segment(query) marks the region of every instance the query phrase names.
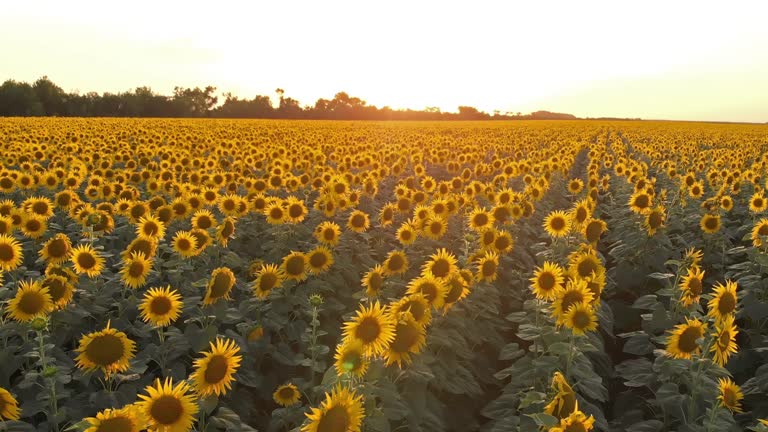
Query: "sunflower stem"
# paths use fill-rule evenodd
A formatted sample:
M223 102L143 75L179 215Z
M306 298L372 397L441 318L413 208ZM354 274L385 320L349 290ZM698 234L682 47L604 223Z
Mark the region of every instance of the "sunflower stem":
M36 330L37 338L39 343L38 348L38 352L40 359L42 373L43 371L44 379L48 383L50 409L48 415L48 419L52 426L55 432L59 432L59 427L57 419L58 413L58 408L56 396L56 379L55 375L52 377L46 377L48 366L45 349L44 336L45 336L43 330Z
M311 323L312 327L310 342L311 365L310 368L310 382L314 388L315 378L315 371L317 355L317 328L319 323L318 316L318 307L313 305L312 308L312 319Z
M574 352L575 348L575 336L572 330L571 333L569 343L569 349L566 366L565 374L569 383L571 380L570 371L573 359Z

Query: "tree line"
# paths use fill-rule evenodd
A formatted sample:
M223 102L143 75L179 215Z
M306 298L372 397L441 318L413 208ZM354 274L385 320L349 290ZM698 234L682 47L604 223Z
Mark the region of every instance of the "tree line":
M576 119L574 115L539 111L528 114L495 111L490 114L469 106L459 106L457 112L442 112L439 108L429 107L422 110L378 108L357 97L353 97L344 92L339 92L331 99L318 99L314 105L303 105L297 100L287 96L282 88L276 89L277 105L269 96L257 95L253 99L241 98L230 93L216 96L216 87L211 86L190 88L175 87L172 95L160 95L148 87L139 87L123 93L66 92L45 76L31 84L8 79L0 87L0 116L122 117L244 118L364 120L473 120Z

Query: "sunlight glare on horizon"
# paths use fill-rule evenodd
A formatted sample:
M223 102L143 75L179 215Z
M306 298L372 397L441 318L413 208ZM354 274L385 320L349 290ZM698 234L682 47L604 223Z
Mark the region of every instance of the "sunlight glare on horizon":
M306 106L343 90L374 105L420 109L433 105L452 112L460 105L470 105L486 111L530 112L541 109L592 117L599 116L768 122L768 28L763 23L768 7L764 2L589 2L338 2L154 2L139 0L119 9L108 3L35 1L6 4L0 21L3 61L0 67L0 80L13 79L31 82L45 74L67 91L119 92L144 85L169 95L175 86L216 86L218 90L249 98L259 94L273 96L277 86Z

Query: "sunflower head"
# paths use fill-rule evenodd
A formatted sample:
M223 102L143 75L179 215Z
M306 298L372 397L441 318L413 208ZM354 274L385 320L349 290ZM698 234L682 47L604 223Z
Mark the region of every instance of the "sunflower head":
M48 288L43 286L39 281L31 281L20 281L15 295L8 304L8 313L11 318L20 322L28 322L39 316L44 316L53 311L55 306L52 297Z
M269 264L265 265L261 265L261 268L256 273L256 278L253 284L254 293L258 299L265 299L273 289L280 287L285 279L285 275L282 269L277 267L275 264Z
M718 283L714 286L713 296L708 303L708 316L712 317L719 323L729 316L732 316L736 311L738 303L737 286L736 282L730 281L726 281L726 284Z
M417 322L411 313L403 313L395 318L394 337L387 350L384 354L385 364L388 366L396 363L401 368L403 364L407 365L411 363L413 354L418 354L423 348L426 342L426 328Z
M16 399L9 391L2 387L0 387L0 420L19 420L20 418L21 411L18 405L18 401Z
M550 237L555 238L565 237L571 228L571 219L564 211L552 211L544 220L544 228Z
M370 356L378 355L384 352L394 337L394 324L386 310L386 307L382 307L379 302L374 302L367 308L363 305L354 318L344 324L344 341L347 342L357 340L361 342L366 354Z
M151 430L176 431L190 431L199 408L194 396L189 392L190 388L188 384L182 381L174 385L171 378L167 378L162 383L158 377L153 385L148 386L144 389L147 394L138 395L141 401L136 404L146 420Z
M300 281L306 279L309 268L306 255L300 252L292 251L289 255L285 256L282 261L281 268L285 275L285 279Z
M309 421L301 428L301 432L360 432L364 411L362 396L358 396L355 391L339 386L334 388L330 394L326 393L326 398L321 404L319 408L312 408L311 412L306 414Z
M129 366L129 361L133 358L135 349L135 342L129 339L126 334L111 327L109 322L105 329L85 335L80 340L78 349L77 366L85 370L92 371L98 369L102 370L104 374L108 376L114 373L124 372Z
M144 298L139 307L141 314L143 320L152 324L158 327L168 326L180 316L183 305L180 294L169 286L162 288L151 288L145 293Z
M703 337L706 325L697 319L686 319L686 323L677 325L672 331L671 335L668 337L666 350L673 358L689 359L694 355L700 353L700 347L698 343L698 339Z
M301 398L301 394L299 390L295 385L291 383L279 385L273 394L273 400L278 404L284 407L292 406L299 402Z
M144 428L145 421L141 412L134 405L130 405L119 409L106 409L96 414L96 416L84 419L88 426L85 432L104 432L108 431L117 432L138 432Z
M719 391L718 400L722 406L734 413L739 413L743 412L741 405L741 401L744 397L743 393L738 385L737 385L729 378L719 378Z
M536 269L533 276L530 280L532 284L531 287L536 298L548 301L555 299L557 291L563 288L564 281L563 270L558 264L547 261L541 267Z
M231 389L232 384L235 380L233 375L235 374L240 365L242 358L238 353L240 349L233 340L218 338L215 343L211 342L210 346L210 350L203 353L203 357L196 360L194 364L195 370L191 377L199 394L204 397L212 395L221 396Z
M378 264L364 275L361 282L363 286L366 290L366 295L369 297L376 297L379 295L384 283L384 270L382 266Z
M222 299L228 300L231 299L231 291L235 284L236 280L234 273L228 267L220 267L213 270L211 277L208 283L206 293L202 303L205 305L210 305L215 303Z
M712 234L716 233L720 230L721 226L721 220L719 215L707 213L703 215L700 221L700 227L704 233L708 234Z
M352 339L338 345L336 353L334 357L335 361L335 366L338 376L342 376L347 373L356 377L363 377L368 368L368 360L365 355L365 349L362 341Z

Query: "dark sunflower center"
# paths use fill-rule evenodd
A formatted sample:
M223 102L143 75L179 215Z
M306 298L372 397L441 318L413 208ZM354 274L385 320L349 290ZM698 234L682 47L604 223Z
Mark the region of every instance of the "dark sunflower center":
M730 313L734 311L737 302L735 297L732 293L728 292L724 292L721 297L718 303L718 310L722 316Z
M649 225L652 229L655 229L662 225L662 215L658 212L655 211L650 214L648 219Z
M229 211L230 211L236 208L236 204L235 204L234 200L229 199L224 201L224 208Z
M497 266L495 262L491 261L486 261L482 264L481 271L483 276L489 277L495 274L497 269Z
M44 284L48 289L53 301L56 302L64 296L66 292L66 287L65 283L58 279L51 279Z
M16 252L14 248L10 244L4 243L0 243L0 262L10 262L16 258Z
M382 219L386 221L388 221L392 219L393 217L393 210L390 208L386 208L382 214Z
M25 226L27 230L31 232L35 232L39 231L42 227L42 225L40 221L36 219L31 219L26 222Z
M35 202L32 207L32 211L35 213L39 215L46 215L49 210L49 207L47 203L43 202Z
M478 226L483 226L487 224L488 222L488 217L484 213L480 213L480 214L475 215L473 222Z
M223 228L221 232L222 237L227 238L229 238L234 232L234 226L235 225L230 222L225 222L223 226Z
M411 240L412 236L412 232L410 230L406 229L400 232L400 239L404 241L408 241Z
M730 332L726 330L722 332L719 336L718 341L718 345L721 351L726 351L729 345L730 345L731 337Z
M457 280L453 279L449 285L450 289L446 296L445 303L453 303L457 301L461 295L464 287L462 283ZM418 319L414 314L414 318Z
M175 203L172 208L175 214L179 216L185 215L187 212L187 206L182 203Z
M96 430L96 432L133 432L133 422L130 418L123 416L119 416L117 417L111 418L101 421L99 426Z
M260 290L265 291L270 290L274 288L276 284L278 279L276 275L272 273L263 273L259 281L259 286Z
M581 291L574 290L570 290L565 293L562 300L562 311L566 312L573 305L584 301L584 297Z
M598 269L596 262L588 257L586 257L580 261L577 267L578 272L581 277L584 278L591 276L593 273L597 273Z
M152 254L152 246L150 242L146 240L142 239L138 241L130 248L129 253L138 252L143 253L145 257L150 257Z
M143 227L143 231L145 235L151 236L155 236L159 231L159 226L154 222L149 221L151 222L146 222Z
M379 336L381 332L381 327L378 320L373 317L366 317L360 322L356 328L355 332L355 336L366 344L369 344L375 341Z
M757 208L762 208L764 203L763 199L761 198L755 198L753 202L754 206Z
M587 219L587 212L585 208L581 207L579 207L576 213L576 217L577 221L582 222Z
M693 296L697 296L701 294L702 290L702 285L701 280L695 277L692 277L689 281L688 286L688 290Z
M498 250L502 251L507 249L511 244L509 238L505 236L499 236L495 241L495 246Z
M350 423L350 417L345 407L337 405L325 412L320 419L317 428L317 432L339 432L348 430Z
M137 219L144 215L146 212L144 206L135 206L131 208L131 216Z
M303 215L303 209L301 205L297 204L292 204L289 208L288 212L290 217L295 218L299 217Z
M204 216L200 216L197 220L197 227L203 229L207 229L211 227L212 223L211 219L207 216L203 215Z
M172 305L172 301L167 297L163 296L159 296L153 298L150 304L150 310L153 314L158 315L164 315L170 312Z
M128 273L130 277L134 278L138 278L144 275L145 269L144 263L140 261L135 261L130 264L130 265Z
M18 304L19 309L26 314L33 315L37 314L43 311L45 304L45 300L44 296L40 293L36 291L26 292L21 298Z
M14 185L14 184L13 180L8 177L3 177L0 181L0 186L4 189L12 189Z
M591 323L590 317L589 313L585 311L580 310L575 312L573 316L572 321L573 326L577 329L582 330L586 329Z
M728 388L723 391L723 403L728 407L735 407L738 403L738 399L735 393L732 389Z
M434 276L439 277L443 277L447 276L450 271L451 266L448 260L444 259L438 259L432 263L431 270Z
M324 253L320 252L317 252L310 255L309 261L311 266L315 268L320 268L324 266L325 266L328 261L327 257Z
M404 266L404 262L402 257L399 255L393 255L388 259L387 263L387 267L392 271L396 271L400 270Z
M351 219L351 225L356 228L360 228L364 227L365 223L365 219L363 215L357 214L355 214Z
M426 297L429 302L433 302L436 298L438 293L438 287L434 283L428 282L426 283L422 283L419 287L419 291Z
M396 327L396 336L390 347L393 352L404 353L410 351L415 346L419 339L420 333L418 326L400 323Z
M644 208L648 207L649 203L649 196L645 195L646 194L641 194L636 197L634 202L636 206L640 208Z
M710 217L712 216L706 218L705 223L706 228L713 230L717 228L718 226L718 220L714 217Z
M86 348L85 353L89 360L99 366L108 366L118 361L123 357L125 350L122 340L117 336L110 334L105 334L93 338Z
M286 272L290 275L300 275L304 273L305 262L303 258L299 256L293 256L288 259L286 263Z
M96 260L94 256L89 252L85 252L78 255L77 260L78 265L84 269L88 270L96 266Z
M270 217L273 219L279 220L283 218L284 213L281 207L273 207L270 211Z
M178 421L182 416L184 412L184 408L181 402L177 397L170 395L164 395L153 402L150 409L150 416L158 423L162 425L171 425Z
M556 232L562 231L565 227L566 223L564 218L558 216L558 217L553 218L550 222L550 227Z
M335 239L336 235L335 231L330 228L328 228L323 231L323 238L327 241L332 241Z
M216 355L211 357L205 371L204 376L205 382L209 384L215 384L220 382L226 375L228 371L229 365L226 357L222 355Z
M540 289L544 291L550 291L555 288L556 283L556 279L555 275L550 272L545 272L540 274L538 280Z
M692 188L692 192L694 196L696 196L700 195L701 191L701 189L697 186L696 186Z
M443 226L441 222L437 221L435 221L430 224L430 232L434 234L440 234L442 231Z
M286 400L288 400L293 399L294 395L294 391L292 388L288 387L284 387L278 391L278 395L281 399Z
M228 293L231 288L231 284L232 282L231 278L227 273L222 272L215 275L210 291L210 297L215 298L224 296Z
M495 233L491 230L484 232L483 235L483 242L485 245L489 245L493 243L495 240Z
M48 244L47 251L48 255L54 258L59 258L63 257L67 254L68 250L67 244L65 240L57 238L55 238Z
M375 272L370 276L368 281L368 285L373 291L377 291L380 290L383 284L383 279L381 274L377 272Z
M697 327L687 327L680 335L679 340L678 347L682 352L687 353L691 353L695 351L698 346L696 340L702 336L701 330Z

